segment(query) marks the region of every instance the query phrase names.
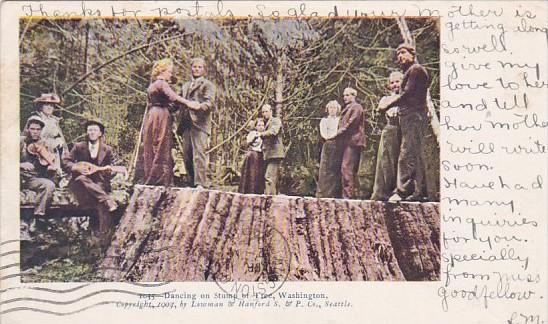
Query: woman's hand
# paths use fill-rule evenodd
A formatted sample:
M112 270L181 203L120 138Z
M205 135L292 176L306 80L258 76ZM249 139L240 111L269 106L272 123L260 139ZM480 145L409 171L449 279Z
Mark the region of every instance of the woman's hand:
M201 108L201 106L199 102L195 101L190 101L186 103L186 105L189 109L196 110L200 110Z
M392 96L385 97L383 101L382 99L378 106L378 110L385 110L398 99L399 99L400 96L398 95L390 95Z
M387 100L380 102L377 108L379 111L386 110L388 108L388 104Z

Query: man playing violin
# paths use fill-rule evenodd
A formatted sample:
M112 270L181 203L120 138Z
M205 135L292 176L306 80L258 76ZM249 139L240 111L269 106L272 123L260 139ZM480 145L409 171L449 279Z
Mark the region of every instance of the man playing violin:
M104 133L104 126L101 122L92 120L85 123L85 127L87 136L86 140L76 143L68 154L63 157L63 163L66 169L71 175L71 179L69 183L69 188L75 195L80 206L94 208L97 214L98 224L96 220L90 220L90 226L94 235L100 238L105 238L111 228L111 217L110 213L116 210L118 206L114 200L108 194L111 190L110 182L113 172L125 172L125 168L121 167L113 167L114 161L112 148L102 141L102 137Z
M56 170L56 166L50 164L51 160L47 157L48 153L53 155L53 152L43 152L45 147L41 139L41 133L45 124L39 116L31 116L27 121L24 132L20 140L20 167L22 183L22 188L31 190L37 192L37 197L34 212L34 216L44 216L45 212L51 201L55 187L54 183L52 180ZM37 147L42 149L28 149L33 147Z

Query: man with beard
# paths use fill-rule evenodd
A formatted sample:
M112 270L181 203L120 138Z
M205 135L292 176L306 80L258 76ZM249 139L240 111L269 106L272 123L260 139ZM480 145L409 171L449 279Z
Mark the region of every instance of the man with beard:
M86 140L76 143L70 152L63 159L65 167L71 175L71 179L69 183L69 187L76 197L80 206L88 208L93 208L97 214L98 222L94 219L90 220L90 225L94 236L103 239L107 237L111 227L111 217L110 213L116 210L118 206L114 200L108 194L111 190L111 186L110 181L112 176L112 172L117 172L113 166L114 160L112 148L103 141L103 136L105 127L101 122L94 120L86 122L85 127L87 136ZM100 171L94 171L93 167L90 168L90 164L99 167ZM121 168L123 173L126 170Z
M198 57L191 60L191 80L183 84L181 94L183 98L193 101L196 106L191 109L185 110L179 124L178 133L182 133L184 162L188 175L190 185L200 188L208 188L207 174L208 162L208 156L207 152L210 140L212 119L212 110L214 109L215 91L215 87L213 83L205 78L205 59Z
M403 43L398 46L396 53L396 58L397 62L405 72L402 83L400 94L383 103L379 108L384 109L399 106L399 120L401 132L401 140L400 153L398 161L398 185L395 194L389 200L396 201L403 199L407 201L417 201L423 198L424 192L424 172L419 169L423 167L422 156L423 128L427 117L427 94L429 82L429 77L425 68L416 61L415 47L409 44Z
M331 138L336 138L342 147L341 181L343 190L342 195L343 199L354 199L358 197L357 188L357 174L359 166L361 151L365 145L364 110L360 104L356 102L357 91L352 88L346 88L343 92L343 100L346 106L342 110L336 135Z

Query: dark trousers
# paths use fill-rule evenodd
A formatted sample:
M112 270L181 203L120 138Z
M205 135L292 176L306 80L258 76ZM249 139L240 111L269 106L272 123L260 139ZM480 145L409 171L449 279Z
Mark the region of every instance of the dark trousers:
M346 146L343 150L342 162L341 169L341 177L343 190L342 191L342 197L345 199L353 199L357 198L357 190L358 186L357 175L360 159L361 147L351 146Z
M407 197L412 195L420 199L424 193L425 181L424 166L422 156L423 131L426 117L423 113L411 113L404 116L400 116L401 140L400 153L398 161L398 176L399 180L397 189L397 193L402 197Z
M89 221L93 232L97 232L97 227L100 234L104 234L108 232L112 226L111 217L109 211L109 206L114 203L112 199L101 185L95 182L87 176L81 175L72 180L69 186L74 193L79 203L79 205L88 208L93 208L96 212L98 223L95 221Z

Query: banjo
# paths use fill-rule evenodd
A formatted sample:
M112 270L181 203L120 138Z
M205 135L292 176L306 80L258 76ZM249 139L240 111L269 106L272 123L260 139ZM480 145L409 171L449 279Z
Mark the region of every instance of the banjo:
M109 172L111 171L115 173L123 173L127 177L127 169L123 166L103 166L101 167L89 162L83 161L75 163L72 169L74 171L83 174L91 175L100 172Z

